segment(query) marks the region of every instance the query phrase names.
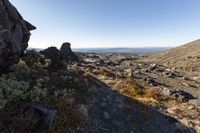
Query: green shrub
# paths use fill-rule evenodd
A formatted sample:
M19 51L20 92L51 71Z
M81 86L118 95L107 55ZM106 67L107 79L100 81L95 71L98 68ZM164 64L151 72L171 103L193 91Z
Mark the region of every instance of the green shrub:
M41 54L34 50L28 50L26 54L22 59L24 61L25 61L28 66L31 67L35 66L36 70L41 57Z
M12 75L9 78L5 75L0 78L0 109L4 107L4 105L8 102L10 102L14 100L20 100L33 101L37 101L46 96L46 89L42 88L42 80L37 80L35 85L32 87L31 87L29 82L22 81L17 79Z

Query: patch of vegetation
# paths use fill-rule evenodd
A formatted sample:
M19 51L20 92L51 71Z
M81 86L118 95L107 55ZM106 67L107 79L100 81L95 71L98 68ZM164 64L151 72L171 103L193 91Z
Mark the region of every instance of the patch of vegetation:
M7 76L3 75L0 79L0 108L3 108L6 103L16 100L19 101L19 100L34 101L38 101L46 96L46 89L42 87L43 80L41 79L36 80L36 84L32 87L31 87L29 82L22 81L17 79L14 75Z
M115 74L114 74L104 67L97 67L99 68L95 68L93 71L94 74L106 76L111 77L115 77Z
M14 102L10 102L10 104L6 104L5 108L3 108L0 112L0 132L19 133L25 133L29 132L30 133L34 133L39 131L42 129L42 125L41 121L43 118L40 112L30 108L29 103L24 101L12 101Z
M152 88L146 88L144 91L144 95L142 96L149 98L157 98L157 94L158 94L157 90Z
M159 100L160 98L156 89L150 88L145 88L137 84L131 77L128 77L124 79L121 79L117 85L116 88L119 93L124 95L135 100L137 100L137 101L142 103L146 105L156 106L156 104L161 100Z
M77 128L84 120L85 119L81 112L79 110L78 106L75 104L69 104L67 98L63 97L48 97L50 98L45 101L47 105L54 108L58 110L58 114L53 125L51 132L62 133L68 132L72 132L77 129Z
M47 82L48 82L46 78L43 78L41 74L38 73L38 71L28 68L25 64L19 64L17 65L13 65L10 69L11 72L7 74L2 75L0 78L0 104L1 108L3 108L5 104L14 101L38 101L43 98L47 95L46 90Z
M22 59L24 62L25 60L25 62L28 66L29 67L31 68L35 66L36 70L37 69L39 61L42 61L42 55L36 51L34 50L28 50L26 54Z
M81 75L79 73L66 71L66 73L62 71L56 74L50 74L49 86L49 90L48 91L50 95L54 94L60 96L58 95L64 96L73 97L80 103L84 103L86 100L88 96L88 84L84 77Z
M49 70L50 71L55 71L63 69L66 69L66 63L62 58L60 51L55 47L50 47L42 51L39 52L46 57L44 58L46 59L50 59Z
M143 87L138 85L132 78L128 77L124 79L123 79L120 81L119 82L116 87L117 91L118 91L122 94L131 98L136 98L138 96L142 96L143 94L144 89Z

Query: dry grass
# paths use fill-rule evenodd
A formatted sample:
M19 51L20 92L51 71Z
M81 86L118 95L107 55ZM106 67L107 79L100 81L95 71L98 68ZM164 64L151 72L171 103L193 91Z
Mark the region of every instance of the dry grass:
M96 70L96 73L100 75L105 75L106 76L109 72L106 68L102 67L100 67L100 68Z
M84 75L86 77L93 77L93 74L89 72L85 72Z
M122 94L131 98L136 98L136 96L140 95L140 97L143 93L143 89L144 89L143 87L138 85L132 78L126 77L128 78L123 79L120 81L119 82L116 86L116 90L120 92Z
M95 74L100 75L106 76L109 77L114 77L112 78L116 77L114 73L110 72L109 70L104 67L100 67L94 71Z
M51 98L46 101L47 105L58 110L58 114L52 127L51 132L61 133L66 132L71 132L78 127L83 120L84 116L80 113L78 106L74 105L68 104L68 102L66 98Z
M153 88L148 88L150 89L145 89L144 91L144 95L142 96L149 98L155 98L157 96L158 92L157 90Z
M117 91L121 94L126 96L130 98L138 101L144 104L150 105L154 105L153 106L159 103L158 96L157 97L158 92L156 91L157 90L152 88L146 89L143 87L137 84L131 77L128 77L124 79L121 79L121 81L119 81L115 88L116 88Z

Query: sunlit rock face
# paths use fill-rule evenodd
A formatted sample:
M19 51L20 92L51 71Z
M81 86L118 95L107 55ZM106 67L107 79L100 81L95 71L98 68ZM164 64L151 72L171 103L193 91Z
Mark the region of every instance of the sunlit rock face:
M28 42L30 38L30 30L33 30L37 28L25 20L23 18L17 10L9 1L10 0L0 0L0 71L8 66L18 62L19 60L19 58L24 52L28 46Z

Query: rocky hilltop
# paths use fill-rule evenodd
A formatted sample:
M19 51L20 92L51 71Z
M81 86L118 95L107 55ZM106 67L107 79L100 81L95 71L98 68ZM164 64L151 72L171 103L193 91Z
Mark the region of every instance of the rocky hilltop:
M35 27L25 20L22 17L14 6L7 0L0 0L0 69L2 69L9 65L16 63L18 63L19 59L19 56L22 55L28 46L28 42L31 34L30 35L30 30L34 30L36 28Z

